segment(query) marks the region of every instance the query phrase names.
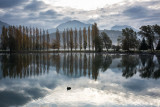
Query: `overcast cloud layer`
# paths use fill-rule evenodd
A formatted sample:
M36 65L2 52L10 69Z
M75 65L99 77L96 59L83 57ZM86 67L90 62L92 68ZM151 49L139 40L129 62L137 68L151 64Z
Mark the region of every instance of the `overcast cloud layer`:
M93 24L91 23L97 22L100 29L110 29L112 26L117 25L129 25L134 27L138 29L141 25L156 24L160 24L160 1L158 0L118 0L118 2L115 1L111 3L109 0L97 0L92 0L95 2L84 2L84 0L82 0L82 2L74 2L77 0L74 0L73 5L72 4L72 0L67 1L65 4L64 0L58 0L60 1L54 0L4 0L0 0L0 20L12 25L18 25L35 26L48 29L50 28L54 28L58 25L65 22L72 20L78 20L83 22ZM103 3L98 3L101 2Z

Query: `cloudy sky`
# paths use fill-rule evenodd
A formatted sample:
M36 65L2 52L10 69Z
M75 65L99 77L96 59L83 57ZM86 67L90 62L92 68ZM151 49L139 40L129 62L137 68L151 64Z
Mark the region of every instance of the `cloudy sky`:
M53 28L62 23L72 20L78 20L83 22L93 24L91 23L97 22L100 29L110 29L112 26L117 25L129 25L134 27L138 29L141 25L156 24L160 24L160 0L0 0L0 20L12 25L18 25L35 26L48 29Z

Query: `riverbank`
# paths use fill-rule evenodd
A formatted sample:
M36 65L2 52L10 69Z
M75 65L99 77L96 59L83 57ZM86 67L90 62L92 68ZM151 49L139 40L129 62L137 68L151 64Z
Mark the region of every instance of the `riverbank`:
M14 51L10 52L9 50L0 50L0 53L8 54L17 53L100 53L115 54L160 54L160 51L154 50L156 51L148 51L150 50L144 51L137 51L139 50L133 51L126 51L122 50L118 51L110 50L109 51L105 50L101 52L96 52L93 50L71 50L73 51L67 50L58 50L60 51L56 50L47 50L49 51L45 50L34 50L24 51L26 50L22 51Z

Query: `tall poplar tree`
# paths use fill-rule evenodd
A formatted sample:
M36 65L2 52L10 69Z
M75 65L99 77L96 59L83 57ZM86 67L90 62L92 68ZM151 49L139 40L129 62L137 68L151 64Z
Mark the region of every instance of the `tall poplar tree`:
M69 31L67 27L67 46L69 52Z
M22 49L25 50L26 48L26 30L24 26L23 27L23 37L22 35L23 40L23 44L22 47L23 45Z
M92 32L91 30L92 36L92 50L94 50L95 46L95 27L96 26L92 25Z
M79 32L79 46L81 52L82 46L82 32L80 27Z
M90 51L90 44L91 46L90 42L91 36L90 32L91 34L90 29L90 25L88 28L88 46Z
M6 29L4 25L2 28L1 41L1 45L3 50L6 50L8 46L8 40L7 31L7 27Z
M56 47L59 51L60 47L60 34L58 28L56 31Z
M65 30L64 30L62 35L63 39L63 47L65 51L66 48L66 41Z
M42 32L40 28L40 51L42 48L42 39L41 41L42 37Z
M36 50L40 49L39 48L39 30L40 29L36 28Z
M33 28L33 50L35 50L35 28Z
M74 48L73 39L73 31L71 27L70 32L70 47L72 52L73 46Z
M86 51L87 45L87 39L86 28L84 26L83 31L83 46Z
M74 43L75 47L74 45L75 49L76 50L78 46L77 41L77 29L75 27L74 36Z
M32 33L32 29L31 26L29 32L30 30L30 50L33 50L33 41L32 43L33 39L32 40L33 36Z
M43 51L45 48L45 30L43 30Z
M47 29L47 52L49 48L50 39L49 34Z
M30 45L29 38L29 30L27 26L26 28L26 49L29 50L29 43Z
M15 44L14 31L13 26L9 26L8 34L9 38L9 42L8 40L9 44L10 53L12 53L13 50L15 50Z
M22 30L22 26L20 25L18 30L17 28L17 35L16 33L17 37L16 35L17 45L17 49L18 51L23 49L23 37Z

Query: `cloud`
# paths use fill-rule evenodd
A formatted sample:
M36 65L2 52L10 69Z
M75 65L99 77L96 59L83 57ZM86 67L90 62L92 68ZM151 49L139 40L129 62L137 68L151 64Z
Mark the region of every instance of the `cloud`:
M148 19L155 20L151 18L156 18L160 17L160 11L157 9L150 9L145 7L139 6L135 6L133 7L127 8L127 9L123 11L124 15L125 15L133 19Z
M129 8L125 10L124 10L123 14L130 17L134 19L135 18L144 18L148 16L149 9L148 11L148 9L141 6L137 6Z
M53 2L52 4L47 3L43 0L30 0L27 2L20 0L0 0L0 15L1 13L0 20L1 20L10 24L18 25L20 24L28 26L35 26L47 29L48 28L54 28L58 25L67 21L72 20L78 20L83 22L93 24L91 23L97 22L98 26L102 29L110 29L112 26L117 25L128 25L134 27L138 29L141 25L150 24L160 24L160 19L159 21L160 13L160 1L158 0L140 0L136 0L124 1L126 0L117 3L103 6L93 10L88 10L78 9L71 7L56 6ZM7 9L4 8L6 7Z
M23 3L27 1L28 0L0 0L0 8L11 8L15 6L21 5Z
M49 17L53 18L57 18L59 16L63 16L59 14L55 11L53 10L48 10L44 12L40 12L39 16L40 14L40 17L48 17L49 19Z
M44 2L40 1L33 0L33 1L29 3L29 4L24 7L24 10L36 11L40 11L42 9L46 8L47 6Z

